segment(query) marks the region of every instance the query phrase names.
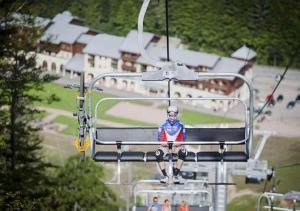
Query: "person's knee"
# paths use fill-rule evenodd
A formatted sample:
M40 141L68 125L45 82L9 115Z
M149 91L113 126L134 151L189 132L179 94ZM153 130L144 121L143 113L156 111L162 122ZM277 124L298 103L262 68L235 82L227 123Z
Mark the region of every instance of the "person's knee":
M163 160L164 152L160 149L159 149L155 151L155 155L157 162L162 162Z
M181 148L178 152L178 158L182 160L186 160L185 159L187 155L187 150L185 148Z

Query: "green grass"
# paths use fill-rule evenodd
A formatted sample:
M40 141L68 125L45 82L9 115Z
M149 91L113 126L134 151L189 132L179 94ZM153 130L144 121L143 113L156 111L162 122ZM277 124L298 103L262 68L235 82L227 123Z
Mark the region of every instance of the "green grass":
M78 90L74 89L67 89L60 85L52 83L49 83L44 85L44 90L42 91L33 91L38 95L43 99L45 99L41 102L37 103L38 106L44 106L52 108L60 109L73 112L78 110L77 101L77 99L76 99L79 94ZM94 100L93 105L95 105L95 102L102 98L107 97L114 97L114 96L106 94L101 93L101 95L98 93L93 93L93 98ZM50 96L54 95L55 94L58 101L54 101L48 100ZM109 105L108 103L107 106L111 106L117 103L112 101ZM106 109L111 107L108 107L104 106L105 110Z
M246 195L238 197L232 200L227 206L227 210L230 211L252 211L256 210L257 201L260 194L256 194L258 195ZM288 207L286 201L275 198L276 199L272 202L274 203L273 205L277 207L286 208ZM268 209L263 209L263 207L268 205L267 201L264 197L261 201L260 206L260 210L266 210ZM299 209L300 204L298 201L296 204L296 209Z
M59 166L63 166L67 160L71 155L72 154L67 154L63 152L58 149L51 148L48 146L44 146L42 151L44 155L44 159L45 161L53 164Z
M38 113L34 114L34 118L37 119L42 119L46 117L46 116L50 114L45 111L41 111Z
M51 83L44 86L44 92L37 92L36 94L40 95L41 98L45 100L36 104L38 106L42 106L69 111L73 112L78 110L76 98L78 95L78 91L71 89L65 89L63 86ZM113 106L119 102L116 100L110 100L102 103L99 109L100 111L98 115L105 120L126 124L130 125L147 126L151 126L154 124L151 124L139 121L135 121L117 117L116 116L106 115L105 112ZM113 95L94 93L92 95L93 100L92 102L93 108L97 102L103 98L110 97L114 97ZM58 101L47 101L47 97L52 95L55 94ZM133 103L141 104L146 105L151 105L151 103L140 101L134 101ZM66 123L71 123L68 119Z
M73 136L77 134L78 124L77 118L74 117L74 118L63 116L58 116L55 120L54 118L54 122L57 123L63 124L67 126L67 128L63 129L61 132L64 134ZM151 126L153 125L137 121L130 120L118 118L116 118L117 120L117 122L137 126L135 125L144 126ZM97 126L105 127L109 127L106 125L101 124ZM109 120L114 120L114 117L113 117Z
M153 126L157 126L156 124L152 123L148 123L135 120L131 120L119 117L109 115L105 114L103 114L102 117L104 120L108 120L114 122L116 122L128 125L135 126L143 126L148 127Z
M181 121L185 124L193 125L194 124L206 124L225 123L235 123L239 121L234 119L228 118L224 118L221 116L216 116L214 115L197 112L185 110L183 110L180 117Z
M284 193L292 190L299 191L300 191L300 166L296 166L294 167L279 169L277 170L276 175L276 183L279 182L278 189L276 189L280 192Z
M49 83L44 86L44 91L39 91L35 93L44 99L43 101L35 105L42 106L69 111L73 112L78 110L76 97L78 96L78 91L74 89L67 89L60 85ZM201 124L205 123L208 124L224 122L225 123L237 122L237 120L215 116L213 115L184 110L182 113L181 119L183 123L191 125L196 124ZM154 124L144 122L131 120L119 117L106 114L106 111L119 102L118 100L110 100L102 103L99 109L99 115L102 119L110 121L129 125L142 126L157 126ZM99 100L105 97L116 97L108 94L98 93L93 93L92 98L92 106L94 107L96 103ZM138 104L148 106L153 103L142 101L136 100L130 102ZM47 97L54 95L54 93L59 101L49 101Z
M238 197L232 200L227 206L227 210L230 211L254 211L256 207L256 204L257 196L251 195L243 195L245 196Z
M77 130L78 126L77 118L73 118L64 116L58 116L55 120L54 118L54 122L57 123L63 124L67 126L67 128L66 128L60 132L64 133L62 134L71 135L75 135L77 134Z
M277 191L284 193L292 190L300 191L300 184L299 180L300 170L300 166L288 167L284 168L280 168L280 166L290 165L296 163L300 161L300 138L292 138L274 137L270 137L264 148L260 160L268 160L269 168L273 167L279 167L276 173L272 180L267 183L266 191L270 191L275 178L275 184L277 184L278 182ZM234 176L233 179L237 186L237 190L250 189L256 192L261 192L264 188L264 182L261 184L245 184L245 177L239 176ZM255 142L257 145L257 139ZM255 144L253 148L255 150Z
M180 106L179 108L180 120L185 124L189 125L206 124L214 124L237 123L241 121L239 120L222 116L218 116L216 115L199 112L185 109L180 109ZM168 110L167 109L168 106L164 105L163 105L157 107L160 109Z

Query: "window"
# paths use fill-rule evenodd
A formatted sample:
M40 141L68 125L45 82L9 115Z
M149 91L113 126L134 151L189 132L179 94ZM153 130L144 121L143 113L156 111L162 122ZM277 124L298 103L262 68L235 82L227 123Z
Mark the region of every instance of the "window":
M111 65L113 70L114 69L117 70L118 68L118 60L116 59L112 59Z
M90 66L91 67L95 67L95 56L93 55L89 55L88 58L88 62Z
M42 70L47 71L48 67L47 68L48 64L47 66L47 61L43 61L42 66Z
M61 63L60 68L61 74L63 71L64 67Z
M146 72L147 70L147 65L142 65L141 68L141 72Z
M113 78L111 78L110 81L111 85L114 86L117 84L117 79Z
M127 84L128 84L126 80L123 80L122 83L122 87L126 89L127 88Z
M51 69L54 73L56 70L56 64L53 62L51 66Z

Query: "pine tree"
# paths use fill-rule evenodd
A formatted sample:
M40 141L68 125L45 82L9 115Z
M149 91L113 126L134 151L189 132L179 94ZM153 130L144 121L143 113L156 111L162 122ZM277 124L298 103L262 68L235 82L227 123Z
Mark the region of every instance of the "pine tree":
M121 1L121 3L116 14L112 17L113 29L113 33L117 35L126 35L130 30L137 29L137 23L138 15L141 4L141 2L133 0L128 0L124 1Z
M79 156L76 156L69 158L64 167L58 169L55 179L57 186L53 190L53 195L48 199L49 205L48 203L47 209L52 210L109 210L111 211L118 210L121 205L121 203L114 192L107 187L101 180L103 178L104 172L103 167L96 164L95 162L88 158L83 162L81 162Z
M46 175L46 169L50 165L44 162L40 151L41 147L41 140L36 133L38 129L31 123L38 112L32 104L40 99L29 91L33 89L39 90L42 89L42 84L54 79L45 74L43 75L41 69L36 67L36 45L40 30L35 26L33 18L29 15L24 16L20 15L17 19L12 12L19 12L20 9L29 6L20 1L1 1L0 44L0 139L0 210L34 209L38 209L44 196L48 195L47 188L49 183L49 179Z

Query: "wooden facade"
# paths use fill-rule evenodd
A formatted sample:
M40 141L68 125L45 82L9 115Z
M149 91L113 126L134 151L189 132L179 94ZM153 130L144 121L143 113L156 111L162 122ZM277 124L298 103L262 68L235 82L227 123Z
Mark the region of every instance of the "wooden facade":
M121 58L122 64L121 68L125 71L136 72L136 67L134 66L136 63L136 62L140 55L132 53L126 52L121 52Z
M83 48L87 45L82 43L76 42L73 44L72 52L74 56L76 53L82 53Z
M82 26L84 26L84 22L82 20L73 18L70 22L70 24Z
M64 51L72 53L73 49L72 51L73 47L71 44L70 44L62 42L62 43L59 44L59 49Z

